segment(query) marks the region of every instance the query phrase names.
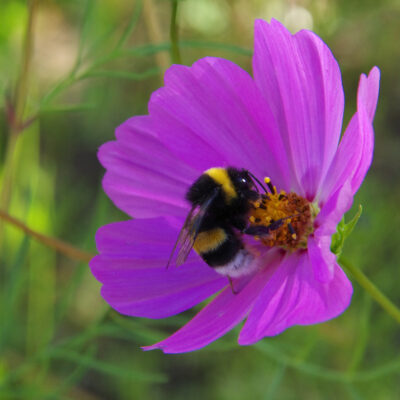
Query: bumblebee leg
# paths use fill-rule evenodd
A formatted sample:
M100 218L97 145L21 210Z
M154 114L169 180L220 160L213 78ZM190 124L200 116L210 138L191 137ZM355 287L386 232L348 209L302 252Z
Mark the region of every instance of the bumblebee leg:
M230 286L233 294L236 295L238 292L234 289L233 282L231 277L227 276L227 277L229 281Z
M298 239L297 238L297 235L291 223L288 223L288 228L291 235L294 240Z
M246 228L243 232L244 233L251 236L263 236L267 235L272 231L279 229L283 224L286 219L290 218L292 217L285 217L272 222L267 226L263 225L252 225Z
M252 236L264 236L270 233L271 229L272 230L270 226L258 225L252 225L243 230L243 233Z

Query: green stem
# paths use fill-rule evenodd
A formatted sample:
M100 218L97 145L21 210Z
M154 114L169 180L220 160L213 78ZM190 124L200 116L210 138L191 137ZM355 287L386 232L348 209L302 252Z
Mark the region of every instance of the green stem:
M12 184L16 161L16 149L20 135L26 128L30 124L24 124L24 114L27 97L29 82L29 75L33 49L33 29L38 0L30 0L28 4L28 19L22 48L21 65L16 87L13 97L11 106L12 112L12 117L9 121L9 135L6 149L5 158L2 176L0 199L0 208L8 212L11 199L12 188ZM4 226L0 222L0 247L2 246L4 238Z
M27 96L29 80L29 74L33 48L33 29L35 13L37 6L37 0L30 0L28 8L28 20L22 50L21 67L13 100L12 105L14 115L9 127L9 135L6 152L3 172L2 189L0 197L0 207L4 210L8 210L11 194L12 178L14 170L15 158L15 151L19 135L24 129L24 121L23 119Z
M30 0L28 4L28 17L27 26L24 39L22 52L21 69L17 85L14 107L15 106L16 122L22 122L24 110L26 102L28 88L30 67L33 50L33 40L34 36L33 31L34 22L38 1L36 0Z
M8 140L6 149L5 160L3 169L2 188L0 196L0 208L7 210L10 202L11 194L12 179L14 170L15 151L18 139L18 134L17 130L10 126L10 134Z
M360 269L354 266L341 256L339 262L344 268L346 271L350 272L359 285L364 288L375 301L393 318L400 324L400 309L393 303L372 283L364 274Z
M171 51L171 58L173 63L178 64L182 64L178 42L179 40L177 21L178 3L179 0L172 0L172 7L171 20L170 29Z

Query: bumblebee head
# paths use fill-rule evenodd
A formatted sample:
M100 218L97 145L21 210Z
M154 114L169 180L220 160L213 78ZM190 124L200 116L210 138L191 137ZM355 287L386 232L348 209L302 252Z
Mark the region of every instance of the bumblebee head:
M236 199L241 200L257 200L260 196L258 187L254 184L256 182L263 186L254 175L245 169L240 169L233 167L224 168L222 167L214 167L205 171L201 177L193 184L188 193L187 198L192 204L201 204L204 200L204 194L208 196L210 192L216 186L220 188L224 201L224 205L229 204ZM197 198L201 198L200 202Z
M256 200L259 196L257 186L256 186L251 174L248 170L244 169L237 169L232 167L228 169L228 173L234 186L237 193L240 197L252 200Z

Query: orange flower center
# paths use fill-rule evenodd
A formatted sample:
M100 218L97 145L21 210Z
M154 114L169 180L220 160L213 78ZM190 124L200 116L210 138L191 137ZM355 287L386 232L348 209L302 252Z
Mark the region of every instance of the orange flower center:
M259 236L255 236L255 239L259 240L268 247L281 247L288 250L292 250L307 247L307 239L309 235L313 230L313 220L315 216L312 210L311 204L307 200L293 192L287 194L283 189L278 193L275 186L271 185L269 177L264 179L270 189L271 193L262 194L258 200L252 203L252 208L249 215L249 219L251 226L261 226L266 227L268 232Z

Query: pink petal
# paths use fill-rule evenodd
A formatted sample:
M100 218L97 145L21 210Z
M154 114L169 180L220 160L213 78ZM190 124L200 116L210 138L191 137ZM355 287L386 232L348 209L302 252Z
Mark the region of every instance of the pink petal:
M330 251L331 241L331 236L337 231L337 226L345 213L351 207L353 200L353 194L350 182L346 182L343 186L336 191L336 193L331 196L318 215L314 223L315 229L314 234L308 238L308 251L311 265L313 269L315 278L319 281L324 283L328 282L333 278L334 266L336 263L336 256Z
M379 88L379 71L375 66L369 74L368 79L365 75L361 75L358 92L358 109L352 118L340 142L337 152L328 172L321 192L319 196L319 201L323 204L333 194L348 180L351 184L353 194L357 191L372 161L373 147L373 133L372 120L376 107Z
M345 184L335 192L323 206L314 223L316 228L316 233L321 236L326 235L331 235L335 233L339 222L340 222L343 216L351 207L353 200L353 190L350 182L345 182Z
M330 251L331 241L331 236L337 231L337 226L345 213L351 207L353 200L353 194L350 182L346 182L341 188L337 190L335 194L331 196L318 215L314 223L315 231L308 239L308 250L310 262L314 272L315 279L321 282L326 283L333 279L334 275L334 266L336 263L336 256Z
M179 268L172 266L167 269L166 265L178 233L176 229L170 227L164 219L158 218L119 222L108 225L100 229L96 238L98 249L100 254L91 260L90 265L93 274L103 285L101 293L104 299L115 309L123 314L134 316L153 318L163 318L183 311L192 307L228 285L227 279L219 275L211 268L206 265L197 255L193 254L185 265Z
M144 347L145 350L160 349L166 353L179 353L197 350L207 345L222 336L236 325L243 320L262 289L279 264L279 261L271 261L268 267L264 269L254 276L252 280L237 294L233 294L229 286L223 291L188 323L170 337L154 345L150 346Z
M169 150L155 137L153 125L149 116L131 118L116 129L117 141L107 143L99 149L99 159L107 171L103 181L104 190L115 203L120 208L132 216L144 218L166 215L174 215L183 216L187 214L189 206L184 198L186 190L201 172L194 170L171 154Z
M239 336L239 343L243 345L251 344L267 336L277 335L289 327L295 325L305 325L319 323L331 319L343 312L345 308L349 305L352 293L352 288L351 284L339 266L335 263L334 270L334 277L329 283L323 284L315 280L313 272L309 262L307 252L299 252L288 256L282 263L268 282L258 297Z
M367 172L372 162L374 145L374 132L371 119L370 120L366 110L363 105L360 105L358 112L360 116L359 119L360 128L364 134L364 138L361 157L360 161L351 179L351 184L353 193L355 194L359 188L364 179Z
M194 168L201 170L216 166L234 166L248 169L261 179L268 174L273 180L279 182L283 189L287 189L289 184L289 173L287 169L287 159L279 131L268 105L257 88L248 73L229 61L215 58L205 58L196 62L190 67L174 65L165 73L165 86L154 93L149 104L150 115L157 127L157 135L172 152Z
M336 263L336 256L332 253L330 249L331 243L331 236L321 236L314 234L315 235L308 238L308 252L310 264L313 270L315 279L320 282L325 283L329 282L333 279L334 275L334 270Z
M292 174L291 189L311 200L314 198L334 156L340 135L344 104L344 98L340 70L336 61L328 48L319 37L308 31L302 31L293 36L279 21L271 20L270 24L258 19L255 24L255 45L253 62L254 78L257 85L263 93L277 121L289 159L288 165Z

